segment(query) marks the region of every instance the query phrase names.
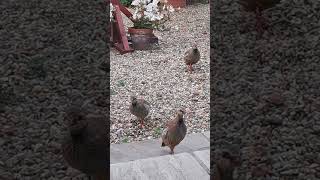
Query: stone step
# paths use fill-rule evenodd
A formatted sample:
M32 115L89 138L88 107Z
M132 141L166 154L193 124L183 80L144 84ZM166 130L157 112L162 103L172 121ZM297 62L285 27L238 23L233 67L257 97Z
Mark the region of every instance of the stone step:
M197 151L193 152L193 154L196 158L202 167L206 170L209 175L210 173L210 150L208 149L209 150Z
M161 139L156 140L150 140L139 142L128 143L120 144L112 144L110 148L110 163L112 164L121 162L125 162L152 157L168 155L171 150L167 147L161 147ZM208 138L208 132L203 133L188 134L185 138L175 149L175 154L186 152L191 153L195 151L204 150L210 148L210 142Z
M111 180L173 180L209 180L210 177L206 170L201 166L194 156L188 153L179 153L181 154L167 155L163 156L137 160L123 163L111 164ZM209 157L206 158L209 159Z

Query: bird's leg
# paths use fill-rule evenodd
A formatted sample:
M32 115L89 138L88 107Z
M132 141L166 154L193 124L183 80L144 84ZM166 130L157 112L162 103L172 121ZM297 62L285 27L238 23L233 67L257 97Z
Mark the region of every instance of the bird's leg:
M143 128L144 126L144 122L143 118L140 118L140 127Z
M174 147L171 147L170 145L170 151L171 149L170 154L174 154Z
M189 66L189 70L191 74L193 70L192 65L192 64L187 65Z

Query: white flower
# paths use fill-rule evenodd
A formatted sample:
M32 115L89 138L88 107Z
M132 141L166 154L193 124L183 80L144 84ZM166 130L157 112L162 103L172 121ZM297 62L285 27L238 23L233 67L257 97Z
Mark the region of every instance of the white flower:
M135 6L135 10L132 17L135 20L140 23L141 23L143 27L145 25L149 27L150 23L152 25L157 25L163 23L162 20L166 20L164 22L169 18L169 14L174 11L174 8L170 5L166 4L168 0L133 0L131 4L131 5ZM160 9L158 5L160 1Z
M169 12L174 12L175 11L173 7L173 6L170 5L169 8Z
M167 9L166 8L166 5L164 5L162 9L163 10Z
M162 13L159 17L161 19L157 19L160 20L164 18L163 14Z
M140 4L140 0L136 0L132 1L131 5L136 6Z
M137 14L133 14L132 18L135 20L137 20Z
M153 0L152 5L153 3L156 7L159 2L159 0Z
M150 2L147 2L150 0L142 0L143 3L141 4L146 5Z
M139 12L139 8L138 10L137 8L133 14L132 18L135 20L137 20L141 18L142 16L141 12Z
M153 15L151 12L145 11L144 10L144 15L147 19L151 20L151 18Z
M140 13L138 13L137 16L138 19L142 18L142 14Z
M148 12L152 12L154 8L153 4L151 3L147 5L146 8L147 13Z

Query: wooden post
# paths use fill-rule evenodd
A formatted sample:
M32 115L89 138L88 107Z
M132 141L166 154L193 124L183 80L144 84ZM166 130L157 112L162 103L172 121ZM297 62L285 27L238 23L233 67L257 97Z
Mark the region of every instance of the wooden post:
M120 3L119 0L111 0L111 2L114 6L117 5L119 6L122 13L126 15L129 19L133 20L132 17L133 16L131 12L127 10L127 8Z
M121 12L123 12L126 16L132 20L132 15L124 6L120 4L119 0L111 0L111 2L115 8L115 10L113 14L115 18L115 22L111 22L111 33L112 43L117 50L122 54L134 51L129 45L128 39L125 31L124 24L122 19Z

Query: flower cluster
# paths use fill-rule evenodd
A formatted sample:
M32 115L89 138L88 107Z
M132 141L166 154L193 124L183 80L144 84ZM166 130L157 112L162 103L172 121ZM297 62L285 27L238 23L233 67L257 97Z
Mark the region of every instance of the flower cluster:
M132 4L130 5L134 6L133 20L134 20L134 28L150 28L148 29L156 28L161 24L162 24L169 19L169 17L170 13L174 12L174 8L170 5L167 5L167 2L163 1L155 0L133 0Z

